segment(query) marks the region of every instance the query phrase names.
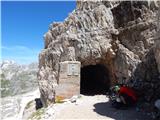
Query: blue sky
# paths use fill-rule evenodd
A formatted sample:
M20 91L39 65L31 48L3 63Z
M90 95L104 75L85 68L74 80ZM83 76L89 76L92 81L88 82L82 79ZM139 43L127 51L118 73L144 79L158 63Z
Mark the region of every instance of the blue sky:
M39 52L43 49L44 45L44 42L43 37L44 33L48 31L48 28L51 23L55 21L63 21L68 15L70 13L75 9L76 5L77 4L73 1L58 1L60 2L52 1L48 2L42 1L37 2L29 1L24 2L24 1L11 2L7 1L1 3L1 29L2 31L1 34L2 35L1 40L2 60L10 59L22 64L38 61L38 56Z

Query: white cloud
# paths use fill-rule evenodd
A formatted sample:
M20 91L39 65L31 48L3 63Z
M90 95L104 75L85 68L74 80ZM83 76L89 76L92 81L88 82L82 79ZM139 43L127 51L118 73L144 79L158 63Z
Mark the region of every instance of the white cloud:
M25 64L26 63L34 62L36 61L37 63L38 59L38 54L40 53L40 49L32 49L25 46L21 46L17 45L18 46L10 46L12 47L5 46L1 46L2 56L2 60L7 60L5 59L12 60L13 60L19 63Z
M4 50L7 51L17 51L18 53L18 51L31 52L37 52L37 50L29 48L25 46L15 45L17 46L10 46L12 47L4 46L1 47L2 51Z

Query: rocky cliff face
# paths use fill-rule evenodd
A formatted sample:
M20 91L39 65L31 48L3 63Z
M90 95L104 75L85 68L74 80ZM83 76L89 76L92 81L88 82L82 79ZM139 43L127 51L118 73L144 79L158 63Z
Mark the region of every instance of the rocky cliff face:
M0 86L1 97L5 97L17 95L22 94L27 92L32 91L38 88L37 75L38 68L38 64L36 63L32 63L28 65L22 65L18 64L13 61L5 60L6 61L2 61L2 63L0 63L0 76L1 88Z
M77 6L75 10L66 18L64 22L56 23L51 24L48 32L44 35L45 43L45 47L42 51L39 56L39 70L38 74L39 84L41 95L42 100L46 105L54 101L55 93L55 88L58 84L59 72L59 63L65 61L80 61L82 67L89 65L102 64L109 70L109 75L112 85L125 79L124 83L130 82L135 83L136 80L140 80L145 81L149 80L149 85L153 84L160 83L158 70L160 58L159 55L160 46L159 42L160 38L154 36L158 31L158 19L157 17L158 13L159 3L154 1L150 2L144 1L125 1L121 2L99 1L94 2L92 1L89 2L85 1L77 1ZM150 82L155 80L157 83Z
M160 31L160 10L159 8L158 20L158 24L159 22L158 27L158 31L156 35L156 39L157 39L156 43L154 47L155 57L158 67L159 73L160 71L160 42L159 37L160 39L160 33L159 35Z

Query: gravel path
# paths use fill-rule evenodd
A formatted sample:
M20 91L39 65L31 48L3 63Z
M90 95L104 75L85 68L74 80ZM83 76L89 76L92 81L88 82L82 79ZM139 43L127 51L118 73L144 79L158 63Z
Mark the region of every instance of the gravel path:
M115 120L151 120L151 119L149 116L141 114L143 113L136 112L135 108L131 108L127 110L119 110L112 108L108 100L109 99L105 97L107 96L101 95L96 95L94 96L83 96L78 99L77 102L71 103L67 102L69 103L57 104L56 107L57 105L55 112L55 116L54 116L56 120L61 119L98 119Z

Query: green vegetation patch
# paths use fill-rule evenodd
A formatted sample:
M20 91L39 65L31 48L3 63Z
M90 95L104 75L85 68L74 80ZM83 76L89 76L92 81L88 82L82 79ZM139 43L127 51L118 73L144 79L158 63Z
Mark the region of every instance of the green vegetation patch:
M28 120L40 120L42 116L44 113L44 108L40 109L36 110L38 111L32 113L32 114L29 118Z
M5 79L5 75L2 73L0 76L1 92L1 97L5 97L10 95L11 93L10 88L9 90L10 86L10 81Z
M29 109L34 103L34 100L33 100L29 102L28 103L25 108L25 109Z

